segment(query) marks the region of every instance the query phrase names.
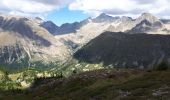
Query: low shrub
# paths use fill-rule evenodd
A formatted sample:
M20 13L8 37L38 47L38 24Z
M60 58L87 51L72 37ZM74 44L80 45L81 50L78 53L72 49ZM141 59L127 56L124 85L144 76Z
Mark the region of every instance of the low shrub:
M169 62L163 61L157 65L155 69L155 70L159 71L163 71L168 70L170 65L167 63Z

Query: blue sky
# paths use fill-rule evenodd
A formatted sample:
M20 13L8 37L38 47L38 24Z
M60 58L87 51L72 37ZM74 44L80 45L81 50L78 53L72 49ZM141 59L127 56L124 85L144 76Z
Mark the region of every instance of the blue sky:
M46 22L48 20L52 21L57 25L59 26L63 24L64 23L72 23L77 21L81 21L89 17L86 13L85 15L82 11L75 11L77 10L72 11L67 8L69 7L63 7L65 8L61 8L60 10L55 10L49 13L45 18Z

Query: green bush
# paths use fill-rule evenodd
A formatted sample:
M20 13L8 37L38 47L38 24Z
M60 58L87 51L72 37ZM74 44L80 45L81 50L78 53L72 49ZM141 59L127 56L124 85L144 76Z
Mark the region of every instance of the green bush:
M158 71L164 71L169 69L169 64L165 61L163 61L157 65L155 69Z

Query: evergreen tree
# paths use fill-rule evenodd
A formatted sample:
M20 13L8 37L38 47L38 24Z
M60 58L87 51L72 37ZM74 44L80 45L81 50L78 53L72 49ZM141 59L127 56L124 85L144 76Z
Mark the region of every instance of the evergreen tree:
M8 75L10 74L6 71L5 73L4 71L4 76L3 74L1 81L2 79L3 84L4 83L11 81L11 80Z

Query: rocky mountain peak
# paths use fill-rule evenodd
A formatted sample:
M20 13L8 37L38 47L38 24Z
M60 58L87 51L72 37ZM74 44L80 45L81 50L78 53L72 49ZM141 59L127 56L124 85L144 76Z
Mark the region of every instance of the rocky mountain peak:
M39 17L35 17L35 19L40 20L42 21L43 19Z
M40 24L44 22L44 20L43 19L39 17L36 17L32 19L34 20L38 23Z
M102 13L97 17L100 18L105 18L112 17L104 13Z
M160 21L158 18L153 15L149 13L142 13L142 15L138 18L135 20L141 22L141 21L146 20L150 22L150 23L154 23Z
M48 21L41 23L40 27L41 26L44 28L50 33L54 35L56 34L56 31L60 28L58 26L51 21Z
M132 21L133 19L131 17L123 16L121 18L122 21Z
M112 22L118 19L120 19L120 17L113 17L104 13L101 14L97 17L93 19L93 22L99 23L104 22Z

